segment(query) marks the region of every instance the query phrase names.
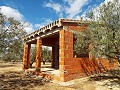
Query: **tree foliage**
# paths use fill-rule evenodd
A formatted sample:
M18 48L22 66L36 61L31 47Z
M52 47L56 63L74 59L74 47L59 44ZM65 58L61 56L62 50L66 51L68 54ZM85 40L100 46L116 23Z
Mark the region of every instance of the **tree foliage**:
M90 39L90 35L89 30L84 30L80 32L74 32L74 38L76 39L74 43L74 52L77 56L78 57L82 57L87 55L88 57L89 49Z
M97 14L93 9L89 14L89 18L91 18L91 20L88 26L87 30L84 30L77 35L77 40L74 46L74 47L77 52L77 47L81 50L82 53L87 51L91 53L97 58L104 57L102 58L112 59L116 59L120 60L120 4L118 0L114 0L113 2L110 2L102 4L99 8L98 10L97 8ZM92 49L86 49L90 44L92 45Z
M44 65L45 63L46 62L51 61L52 57L52 51L47 47L45 48L43 48L42 51L42 59Z
M36 57L36 47L34 45L31 49L30 58L30 67L32 67L32 65L35 61Z
M42 49L42 61L44 65L46 63L44 62L48 62L51 61L52 57L52 51L47 47L43 48ZM33 46L31 49L30 62L30 67L32 67L32 65L35 61L36 57L36 46Z
M22 49L23 51L22 43L23 45L22 40L22 36L26 34L26 32L24 30L24 25L20 22L13 19L15 18L10 17L8 18L4 15L1 13L0 14L0 56L3 60L20 59L22 55Z

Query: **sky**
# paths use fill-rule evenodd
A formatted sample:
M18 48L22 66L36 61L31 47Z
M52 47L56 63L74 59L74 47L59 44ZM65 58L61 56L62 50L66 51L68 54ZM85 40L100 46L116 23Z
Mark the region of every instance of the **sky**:
M37 30L42 27L60 18L81 19L79 18L82 17L86 17L88 11L95 8L99 7L102 3L104 3L108 1L114 1L112 0L0 0L0 12L7 16L8 17L13 17L17 20L23 22L25 22L26 28L24 29L28 32L26 33L30 33L36 30Z

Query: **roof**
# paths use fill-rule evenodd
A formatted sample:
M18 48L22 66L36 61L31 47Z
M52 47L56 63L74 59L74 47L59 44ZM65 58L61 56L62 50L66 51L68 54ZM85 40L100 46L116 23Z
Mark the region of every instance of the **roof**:
M37 35L40 35L48 31L50 31L57 27L59 28L59 27L63 26L63 23L77 23L83 20L70 19L58 18L60 19L56 20L53 22L35 31L23 37L23 39L24 41L28 39Z

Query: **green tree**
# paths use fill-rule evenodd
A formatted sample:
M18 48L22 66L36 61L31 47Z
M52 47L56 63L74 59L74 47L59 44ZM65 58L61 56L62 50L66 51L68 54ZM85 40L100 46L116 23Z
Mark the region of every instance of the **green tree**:
M89 50L90 38L91 37L90 34L89 30L82 30L81 32L77 31L79 32L73 32L74 34L74 38L76 39L74 43L74 51L75 55L78 55L75 57L86 57L87 56L88 57Z
M11 17L9 18L8 18L4 15L1 13L0 14L0 57L4 60L10 60L21 59L23 47L22 36L26 34L26 32L24 30L24 25L19 21L13 20L15 19Z
M42 61L44 65L45 63L46 62L51 61L52 57L52 53L50 49L47 47L46 47L42 49Z
M30 66L32 69L32 65L35 61L36 57L36 47L34 45L31 49L30 62Z
M83 50L82 53L86 51L84 48L88 47L90 43L92 45L92 49L91 50L87 49L87 51L91 53L97 58L101 57L109 59L117 59L120 63L120 4L118 0L114 0L113 2L110 2L102 4L97 11L97 15L96 17L96 12L94 12L94 10L91 11L89 15L89 18L91 18L91 20L88 26L87 30L84 30L77 35L76 34L77 38L75 45L74 46L75 51L77 52L77 47L82 48L81 50ZM79 38L80 37L82 38Z
M42 61L45 66L45 62L51 61L52 59L52 51L47 47L43 48L42 49ZM30 61L30 67L32 67L32 65L35 61L36 57L36 46L33 46L31 50Z

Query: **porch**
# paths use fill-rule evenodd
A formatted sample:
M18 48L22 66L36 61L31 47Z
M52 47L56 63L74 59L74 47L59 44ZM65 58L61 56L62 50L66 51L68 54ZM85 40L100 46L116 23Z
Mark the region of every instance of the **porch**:
M23 70L31 68L30 67L30 54L31 44L35 44L36 46L36 59L35 70L36 72L41 74L45 77L49 77L55 80L60 81L67 81L81 77L86 76L88 76L97 73L101 73L112 68L114 68L118 66L116 61L114 62L112 66L110 66L109 61L104 59L101 59L91 60L92 56L88 55L87 56L89 57L84 57L78 58L74 57L73 44L74 46L73 33L69 30L76 30L80 31L87 28L87 26L88 22L86 21L83 22L79 20L65 19L58 19L52 23L34 32L23 37L24 43L23 63ZM41 57L42 49L42 45L52 47L52 59L51 68L41 68L41 62L42 58ZM84 24L83 26L79 26L78 28L78 22Z

